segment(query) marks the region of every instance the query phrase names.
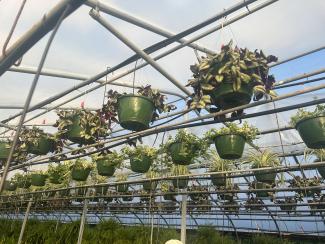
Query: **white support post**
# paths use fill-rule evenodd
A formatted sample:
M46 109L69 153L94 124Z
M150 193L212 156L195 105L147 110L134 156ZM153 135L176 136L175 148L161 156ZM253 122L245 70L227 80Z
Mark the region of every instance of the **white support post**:
M87 198L84 200L84 204L83 209L81 220L79 231L78 240L77 244L81 244L82 242L83 235L85 223L86 223L86 218L88 207L88 205L89 199ZM89 189L87 189L86 197L87 197L88 197Z
M182 198L181 213L181 242L184 244L186 244L186 233L187 225L186 221L187 207L187 196L185 193L183 196L182 194Z
M18 241L17 243L20 244L22 243L23 236L27 222L28 218L32 203L32 201L29 201L27 207L25 215L21 229L21 230Z

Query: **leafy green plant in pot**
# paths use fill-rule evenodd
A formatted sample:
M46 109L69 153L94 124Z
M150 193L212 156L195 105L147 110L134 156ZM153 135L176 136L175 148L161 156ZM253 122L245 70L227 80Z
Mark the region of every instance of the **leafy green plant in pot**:
M22 132L20 138L22 143L21 146L22 148L26 149L27 152L37 155L45 155L50 152L54 152L55 148L55 140L54 136L51 135L46 133L41 129L36 127L32 127L32 129L27 129L25 128Z
M187 188L188 182L188 177L187 175L191 174L186 165L173 165L171 172L171 175L174 176L178 176L178 177L173 179L172 182L174 187L179 189L183 189Z
M25 174L17 173L11 178L17 183L17 187L19 188L28 189L31 185L31 175L27 173Z
M251 152L249 155L247 160L252 163L252 168L255 169L263 168L268 167L276 167L280 165L280 161L278 155L268 150L265 150L261 152ZM258 171L254 171L254 174L257 181L266 183L270 184L274 183L277 173L275 172L268 172L271 170L267 169L266 170Z
M9 155L10 149L11 145L10 147L11 142L8 140L1 140L0 143L0 161L6 161Z
M307 111L303 109L298 109L298 111L291 119L290 123L299 133L302 139L308 148L314 149L318 149L325 148L325 105L317 105L314 111Z
M314 155L316 157L315 162L324 162L325 160L325 149L315 149L311 151L310 150L310 154ZM317 169L319 173L323 178L324 180L325 178L325 166L321 167L317 167Z
M28 154L22 143L20 138L19 138L15 149L13 155L12 161L16 163L21 163L25 162ZM9 139L5 139L7 140L0 140L0 168L6 163L11 147L12 141Z
M130 162L131 170L138 173L144 173L148 171L154 160L157 156L157 149L144 145L137 145L137 146L133 148L129 147L122 148L122 152L130 158Z
M259 132L257 128L253 126L251 126L245 121L241 127L234 123L227 123L226 126L219 129L212 129L206 132L205 136L206 140L210 143L214 142L218 153L221 159L237 159L241 157L243 153L245 144L247 142L252 142L256 137Z
M92 157L94 162L96 162L96 166L98 174L102 176L113 176L117 167L118 169L122 164L124 160L124 155L117 152L118 151L113 150L111 151L110 151L106 154L98 154Z
M164 200L169 201L176 201L175 195L176 194L172 192L175 192L175 188L174 187L170 182L165 181L161 183L160 186L161 191L164 195L163 196Z
M204 140L200 139L200 138L184 129L180 129L182 130L178 130L176 135L173 139L170 137L162 149L168 156L170 156L174 164L181 165L188 165L194 162L194 159L204 154L207 149L207 145Z
M96 184L100 184L107 183L107 178L106 176L102 176L97 173L98 172L92 171L91 174L91 182ZM106 185L102 186L95 186L95 191L96 195L100 195L102 196L107 194L108 190L108 186ZM92 200L97 201L100 199L96 197Z
M89 162L88 160L79 158L80 159L76 159L71 165L70 168L71 174L71 178L76 181L86 181L90 173L93 168L93 163Z
M72 162L70 161L64 161L63 163L53 164L49 164L47 172L49 176L49 182L57 185L67 183L70 179L70 168L72 164Z
M105 118L109 119L113 122L119 122L122 127L129 130L135 131L139 131L149 128L149 123L155 121L159 116L158 114L176 109L175 105L168 105L164 103L166 98L157 90L152 89L150 85L138 88L137 94L120 94L117 92L112 90L108 91L107 96L107 102L103 106L101 112ZM116 119L116 115L118 115L118 120Z
M274 185L262 182L252 182L249 187L249 189L256 189L261 190L263 189L265 191L253 191L253 193L255 193L257 197L273 197L273 195L274 195L272 191L268 191L265 189L272 189Z
M275 93L271 90L275 80L273 76L268 74L269 68L267 65L278 60L275 56L265 56L263 52L255 50L254 52L250 51L246 48L244 49L236 47L232 48L232 40L228 44L223 46L221 52L214 55L209 55L200 59L198 64L192 65L190 68L193 73L193 79L190 79L187 85L192 87L194 91L194 97L188 103L191 108L203 108L212 103L219 109L227 109L250 103L252 96L255 101L261 99L265 93L275 97Z
M73 111L65 110L56 112L59 118L54 126L58 128L58 136L63 139L68 139L73 142L77 143L81 145L86 144L91 144L96 142L99 138L104 136L107 134L109 127L106 122L105 118L102 117L99 113L95 113L87 110L71 110Z
M321 184L321 179L315 176L316 177L308 178L303 178L299 176L294 176L292 180L291 178L289 181L289 187L295 188L299 188L296 190L296 197L302 201L304 196L309 197L321 196L321 190L320 188L314 189L303 189L309 187L313 187L320 186Z
M128 184L126 183L124 184L117 184L116 187L116 191L122 193L124 193L128 191ZM116 177L116 181L118 182L122 182L127 181L128 177L128 175L126 174L118 174Z
M31 184L34 186L41 186L39 187L45 186L47 178L48 178L48 173L44 171L40 170L36 171L33 171L31 174Z
M237 197L237 193L235 192L230 192L228 191L240 190L238 184L234 184L232 179L231 178L227 178L229 179L226 179L226 185L224 186L216 186L217 189L224 192L222 192L218 193L218 198L222 200L231 201L233 201L235 197L236 199Z
M285 199L283 200L277 200L276 203L279 204L280 209L283 211L287 211L288 215L291 212L296 210L297 204L296 206L297 202L297 201L295 197L285 197Z
M6 180L4 183L4 190L9 191L11 192L16 190L17 188L17 182L15 180L11 179L10 180Z
M152 181L152 179L156 178L160 175L157 172L150 170L146 173L146 179L150 179L150 181L147 181L142 183L143 187L143 191L144 190L148 192L155 191L155 190L157 187L157 183L156 181Z
M221 172L230 170L231 161L223 159L218 156L216 152L212 151L211 150L209 159L211 163L210 166L210 171L213 172ZM226 186L226 180L227 182L226 174L219 174L215 175L210 175L213 185L218 186Z

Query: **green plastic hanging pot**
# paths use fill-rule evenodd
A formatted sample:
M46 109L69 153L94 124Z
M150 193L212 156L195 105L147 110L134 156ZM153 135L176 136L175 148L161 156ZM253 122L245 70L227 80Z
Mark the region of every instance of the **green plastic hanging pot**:
M91 169L87 168L88 169L79 169L73 168L71 172L71 176L73 180L78 181L86 181L90 173Z
M10 148L10 144L6 142L0 142L0 160L7 160L8 156L9 156Z
M220 174L216 175L212 175L210 176L212 184L215 186L226 186L227 179L225 174Z
M176 201L175 194L167 194L163 195L164 200L169 201Z
M113 176L115 172L115 166L111 164L108 163L106 159L96 160L97 171L99 175L104 176Z
M118 184L120 185L116 185L116 191L119 192L127 192L128 190L128 184Z
M45 155L50 152L54 150L54 140L44 137L42 137L38 139L37 145L33 145L29 146L28 147L27 151L32 154L39 155Z
M186 147L185 143L175 142L170 145L168 149L170 153L172 160L174 164L183 165L188 165L192 163L193 162L193 158L191 154L191 151Z
M179 189L183 189L187 188L188 184L188 178L186 177L178 177L180 178L173 179L172 182L174 187Z
M157 186L157 182L153 181L147 181L142 183L143 187L143 191L144 190L148 192L153 191L155 190Z
M221 84L209 94L214 105L224 110L232 108L250 103L253 92L253 89L247 85L246 84L242 84L239 90L235 91L234 91L232 83L223 83Z
M155 107L153 101L147 97L138 95L128 94L129 95L124 95L118 98L118 117L120 125L124 128L129 130L136 131L140 131L149 128L149 124L152 119Z
M320 116L318 117L305 119L301 120L297 123L295 127L296 129L299 133L302 139L307 146L309 148L314 149L318 149L325 148L325 116Z
M263 170L263 171L254 172L255 177L258 182L262 182L264 183L271 184L275 182L275 180L277 173L275 172L268 172L267 170Z
M76 115L71 118L72 120L72 124L68 126L68 131L66 135L67 139L68 139L73 142L81 144L90 144L95 143L95 141L90 139L86 140L85 138L81 136L81 133L82 129L80 125L80 116Z
M46 180L48 176L48 175L45 174L33 173L31 175L31 184L34 186L45 186Z
M10 191L15 191L17 188L17 184L11 181L5 181L4 188L5 190Z
M246 142L245 138L239 135L220 135L222 136L217 136L215 139L215 145L220 158L225 159L236 159L241 158L244 150L245 142Z
M153 161L152 158L145 156L144 155L141 159L131 158L130 161L131 170L134 172L139 173L146 173L149 169Z
M317 169L319 173L322 177L324 180L325 178L325 167L317 167Z

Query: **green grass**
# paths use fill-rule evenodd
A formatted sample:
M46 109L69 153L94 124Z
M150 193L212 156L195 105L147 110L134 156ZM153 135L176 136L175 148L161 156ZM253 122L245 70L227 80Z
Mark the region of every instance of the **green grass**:
M142 226L123 226L113 220L107 220L95 225L86 225L84 231L83 240L82 244L149 244L151 237L151 228ZM77 243L80 222L73 222L68 224L51 221L42 222L33 220L29 220L27 224L23 240L23 244L68 244ZM307 241L291 241L287 239L262 234L247 236L238 241L231 235L224 235L217 231L211 227L203 227L196 230L192 230L187 232L187 244L274 244L295 244L293 243L303 244L312 243ZM18 241L22 221L12 221L0 219L0 244L14 244ZM154 228L153 235L153 244L164 244L167 240L180 238L180 233L174 229L162 228ZM323 242L312 241L314 244Z

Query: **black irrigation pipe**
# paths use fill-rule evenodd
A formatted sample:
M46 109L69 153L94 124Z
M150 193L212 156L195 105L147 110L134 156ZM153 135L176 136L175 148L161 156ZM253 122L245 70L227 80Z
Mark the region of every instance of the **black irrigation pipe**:
M307 102L293 105L274 109L238 116L235 118L227 118L210 121L206 121L195 123L186 124L174 126L167 128L156 129L155 131L151 131L143 135L136 136L114 144L102 148L91 152L87 152L82 155L78 155L67 158L64 160L69 160L76 159L82 157L89 156L89 155L113 148L127 143L134 140L139 139L143 137L159 133L173 130L185 128L189 128L199 126L214 124L224 122L228 122L245 119L249 118L262 116L286 111L314 105L325 103L325 98L320 99ZM19 169L27 166L43 164L51 162L56 162L61 160L54 160L50 161L41 161L37 162L18 165L10 169L11 170Z
M304 85L306 84L315 82L320 81L325 79L325 76L317 78L314 79L308 80L306 80L301 82L297 82L292 84L283 85L273 86L275 87L271 90L275 90L284 88L291 87L299 85Z
M39 214L46 213L46 214L55 212L62 213L67 213L81 216L79 210L82 209L82 205L75 205L73 209L69 208L72 206L66 206L66 208L54 209L48 209L37 206L33 206L33 214ZM233 205L233 207L239 207L239 211L234 214L238 216L243 216L253 216L251 215L264 217L270 215L265 210L255 211L241 210L244 206L237 205ZM307 218L310 222L315 221L315 217L324 217L321 215L314 215L310 214L308 215L304 214L294 215L290 214L286 214L287 210L280 210L284 214L276 215L276 211L273 212L273 216L276 216L280 218L281 221L283 217L302 218ZM166 209L171 208L176 208L171 211L155 211L152 213L160 215L162 214L172 217L167 219L179 219L179 206L175 205L168 205L167 206L168 202L164 202L166 203ZM146 215L150 212L144 210L149 208L148 206L144 206L143 209L133 211L133 210L126 211L115 209L108 211L111 213L123 214L127 218L134 218L132 217L128 217L129 213L136 213ZM218 214L220 213L222 214L225 213L221 210L213 210L209 211L205 210L194 210L187 213L205 215ZM91 205L89 205L90 208L88 212L90 214L97 214L99 213L103 215L107 213L107 209L93 209ZM2 209L3 212L16 215L17 208L12 207L8 208ZM297 210L297 212L302 213L309 213L318 212L311 209L309 210ZM23 214L24 212L23 208L19 214ZM301 221L296 219L291 220L294 221ZM237 218L237 221L243 219ZM260 219L255 220L262 220L262 218L258 218ZM121 207L115 206L119 209ZM225 212L232 212L226 210ZM128 205L125 202L124 205ZM232 205L226 205L230 207ZM134 209L134 206L130 207ZM271 217L269 220L272 221ZM99 212L101 210L104 212ZM205 217L201 219L206 219ZM320 212L324 212L323 210ZM0 212L1 215L1 209Z

